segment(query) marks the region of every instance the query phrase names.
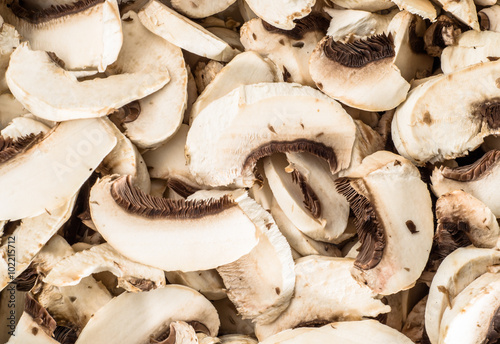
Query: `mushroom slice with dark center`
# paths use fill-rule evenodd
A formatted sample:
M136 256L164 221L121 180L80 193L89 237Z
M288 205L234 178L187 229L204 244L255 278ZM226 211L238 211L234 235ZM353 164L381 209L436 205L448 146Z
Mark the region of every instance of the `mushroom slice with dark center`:
M296 26L295 19L299 19L305 17L310 13L315 2L315 0L295 0L291 1L283 0L279 0L271 2L264 0L246 0L247 3L252 10L263 20L278 28L285 30L292 30Z
M261 158L275 153L298 152L309 152L328 161L331 172L335 173L349 166L356 133L356 127L352 119L338 103L320 92L309 87L285 83L264 83L254 85L242 86L208 105L195 119L189 131L186 144L186 153L190 170L195 176L200 184L215 186L228 185L233 183L237 186L250 186L256 181L252 171L257 161Z
M434 22L437 16L437 12L436 8L430 0L391 0L403 11L407 11L413 14L419 15L422 18L430 20Z
M172 0L171 3L174 8L181 13L191 18L205 18L223 11L233 4L237 0L196 0L190 1L176 0Z
M439 197L455 190L462 190L476 198L491 210L496 217L500 216L500 202L495 189L500 181L500 150L491 150L473 164L460 167L452 168L443 166L439 168L435 168L431 177L432 187L433 192Z
M401 75L400 71L394 63L395 55L395 49L392 37L382 34L348 43L339 42L328 36L324 37L318 44L310 59L310 73L318 88L330 96L349 106L369 111L382 111L392 109L405 100L410 85Z
M407 160L397 155L384 151L380 151L365 158L360 166L352 171L345 177L335 180L337 190L346 197L356 217L356 225L361 243L361 247L352 272L356 279L366 284L379 294L388 295L412 287L422 272L429 257L434 229L430 195L426 185L420 178L420 174L417 168Z
M108 176L99 181L92 189L90 199L90 209L94 224L103 237L119 252L129 259L167 271L193 271L210 269L236 260L250 251L258 243L258 234L265 226L262 217L264 212L244 192L215 199L195 201L171 200L146 194L132 185L130 176L126 177Z
M413 89L408 95L406 101L397 108L392 124L392 138L395 146L400 154L420 165L464 156L479 146L486 136L500 132L500 121L499 108L500 90L497 85L500 78L500 61L491 61L462 69L452 73L434 77Z
M364 317L375 317L380 314L390 312L390 307L384 304L370 288L357 282L351 275L350 271L355 260L346 258L335 258L316 256L310 256L296 260L295 265L296 278L294 295L287 309L272 323L263 325L256 324L256 335L260 341L284 330L304 326L303 324L315 322L320 323L327 323L338 320L360 320Z
M500 32L500 6L495 3L493 6L484 8L478 12L478 18L481 30L485 30L497 32Z
M156 339L167 330L174 321L182 321L187 323L196 322L203 324L209 335L216 336L220 324L216 310L207 299L192 289L177 285L168 285L162 288L140 293L124 293L115 298L98 311L94 315L78 337L77 344L92 343L98 344L103 343L109 344L120 343L147 343L150 338ZM172 325L175 330L176 325Z
M479 31L480 29L478 19L476 6L473 0L463 0L459 1L453 0L437 0L436 2L446 11L451 13L452 15L465 24L469 26L474 30Z

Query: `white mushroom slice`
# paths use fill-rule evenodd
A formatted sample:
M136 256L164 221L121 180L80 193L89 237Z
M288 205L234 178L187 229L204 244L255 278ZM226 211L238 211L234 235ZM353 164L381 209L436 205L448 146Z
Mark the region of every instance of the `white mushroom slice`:
M212 60L211 59L208 63L201 61L197 63L194 71L194 75L197 89L200 94L203 92L206 87L210 84L217 74L221 71L224 66L222 63Z
M238 55L217 73L213 79L205 88L193 105L190 115L189 121L191 124L200 112L213 101L218 99L242 85L249 85L264 82L272 82L277 81L275 68L270 61L267 61L257 53L249 51Z
M77 344L90 343L98 344L103 343L109 344L120 343L145 343L151 338L155 339L164 333L173 321L196 322L203 324L211 336L216 336L220 324L216 310L202 295L192 289L177 285L167 285L166 287L139 293L124 293L112 300L95 314L81 333L76 342Z
M412 340L416 343L421 342L424 334L425 314L425 309L427 301L428 296L426 296L416 304L408 315L405 323L401 332Z
M451 0L437 0L444 10L449 12L460 21L469 26L473 29L479 31L480 27L478 21L477 11L473 0L463 0L459 1Z
M439 343L439 338L441 318L447 307L451 306L455 297L460 293L473 281L478 277L487 272L490 267L496 265L500 264L500 252L492 249L483 249L471 247L459 248L447 256L440 265L433 279L429 290L429 294L425 312L425 328L431 343L435 344Z
M302 328L284 331L261 342L261 344L309 344L313 343L332 344L364 344L368 342L371 344L385 344L389 343L406 344L414 344L411 340L396 330L384 325L377 321L373 320L366 320L362 321L345 321L332 323L319 328L308 329Z
M20 35L13 26L2 22L0 32L0 92L3 93L9 90L5 78L5 73L9 64L10 57L12 53L15 49L20 43Z
M459 37L456 45L446 47L441 54L441 67L444 73L447 74L472 65L480 63L494 60L500 57L500 50L497 45L500 45L500 33L491 31L477 31L472 30L462 33Z
M473 164L461 167L452 168L443 166L439 168L435 168L431 177L432 189L435 195L439 197L446 193L456 190L463 190L476 198L487 206L496 217L500 217L500 208L499 197L496 192L497 185L500 181L498 174L500 171L500 150L493 150L488 152L481 158Z
M355 137L356 128L352 119L338 103L314 89L296 84L282 83L264 83L254 85L242 86L208 105L195 119L188 134L186 145L186 153L190 170L196 177L199 183L213 186L228 185L233 183L237 186L251 186L255 179L252 170L259 159L277 152L308 152L323 158L329 162L330 170L335 173L349 166Z
M294 82L309 86L314 86L314 82L309 71L309 59L318 42L324 37L328 27L328 20L322 15L318 13L314 13L298 21L293 30L281 30L258 18L251 20L243 25L240 31L241 41L246 50L254 51L271 60L275 63L284 81L289 82Z
M436 8L431 1L427 0L391 0L396 4L400 10L405 10L413 14L419 15L421 18L432 20L430 21L435 21L437 16L437 12Z
M4 140L10 138L14 140L19 140L26 136L33 134L37 134L41 133L45 135L50 129L49 127L42 123L30 118L26 117L17 117L12 120L10 124L1 130L0 133Z
M255 325L251 320L247 319L243 319L241 315L236 309L233 303L227 298L219 300L213 302L214 307L216 308L220 318L221 324L219 332L222 333L236 333L246 335L250 335L254 336L254 329Z
M149 340L154 343L160 343L185 344L197 344L199 343L197 335L194 328L186 322L182 321L174 321L170 323L168 336L164 335L160 337L160 339Z
M435 77L413 89L408 95L407 100L397 108L392 125L392 138L395 146L400 154L418 164L431 163L466 155L468 151L477 148L483 141L484 137L500 132L496 112L499 104L495 99L500 96L500 90L497 86L497 81L500 77L500 61L484 63L468 67L452 73ZM444 103L443 96L447 99Z
M153 0L143 7L138 14L143 25L149 30L177 46L200 56L206 57L214 60L227 62L231 60L239 51L233 48L228 44L211 33L199 25L182 16L159 1Z
M23 43L12 53L9 67L6 73L7 84L12 93L23 105L27 109L36 116L49 120L58 121L82 118L100 117L106 115L138 98L142 98L156 91L168 83L170 77L167 69L164 64L157 64L158 59L144 59L142 55L143 49L152 53L153 47L145 44L141 49L135 47L133 51L128 50L122 51L117 62L112 67L114 71L120 70L123 74L83 81L79 81L53 61L49 55L43 51L32 50L27 43Z
M73 196L102 160L112 149L116 143L116 139L110 132L109 127L100 119L88 119L60 123L38 142L29 147L22 147L14 151L17 155L7 155L8 160L0 164L0 173L2 177L0 181L0 220L13 220L40 215L48 209L54 209L61 206Z
M327 36L319 42L310 59L310 73L318 88L333 98L349 106L368 111L382 111L394 108L405 100L410 85L401 75L400 71L394 63L395 55L395 48L392 39L384 34L382 34L349 43L338 42Z
M483 6L492 6L496 4L497 2L497 0L474 0L474 2L476 5Z
M92 189L90 199L90 208L93 221L99 232L117 251L132 260L168 271L192 271L209 269L232 262L249 252L258 242L258 231L265 230L267 213L262 209L243 192L217 199L198 201L171 200L150 196L132 186L130 177L120 177L113 176L103 178Z
M489 343L497 341L499 337L498 328L498 312L500 305L500 274L496 273L485 273L472 282L454 298L451 308L447 308L443 314L440 326L439 343L441 344L464 343L462 344Z
M409 161L400 156L384 151L379 151L365 158L360 166L352 171L346 177L335 180L337 190L347 198L356 217L356 225L361 243L361 248L352 271L354 277L380 294L387 295L411 288L424 269L431 249L434 229L430 195L425 184L421 179L418 169Z
M170 0L172 7L181 13L191 18L205 18L223 11L233 4L237 0L196 0L192 1L176 0Z
M376 12L388 9L393 7L396 5L390 0L332 0L331 2L334 4L347 9L360 10L372 12Z
M274 197L271 189L269 185L269 182L265 176L264 170L262 165L263 159L258 161L256 167L256 172L259 176L260 181L254 184L249 190L249 194L258 204L262 206L265 210L270 211L271 207L274 202Z
M500 32L500 5L494 5L488 8L484 8L478 12L478 17L480 25L481 30L487 30L496 32Z
M227 297L222 279L215 269L196 271L189 272L175 271L165 272L165 275L168 281L173 284L179 284L187 286L201 293L209 300L220 300Z
M219 27L215 26L217 27L207 27L206 30L212 33L227 43L232 47L237 50L244 51L244 47L241 42L240 40L240 36L239 32L230 29L225 27Z
M311 11L316 1L314 0L279 0L271 2L264 0L246 0L247 3L252 10L256 14L263 20L276 27L285 30L292 30L296 24L293 20L302 18L308 15Z
M19 117L28 113L28 111L23 107L21 103L16 100L14 96L8 93L4 93L0 95L0 130L6 127L14 118Z
M258 344L258 342L254 339L248 336L232 334L230 335L226 335L219 337L220 341L221 344Z
M335 320L360 320L364 317L375 317L380 314L389 312L391 308L375 298L378 296L367 286L359 283L352 277L350 271L353 266L354 259L313 256L298 259L295 263L295 270L296 278L294 295L288 307L274 322L264 325L256 324L256 335L261 342L270 336L287 329L305 326L312 323L328 323Z

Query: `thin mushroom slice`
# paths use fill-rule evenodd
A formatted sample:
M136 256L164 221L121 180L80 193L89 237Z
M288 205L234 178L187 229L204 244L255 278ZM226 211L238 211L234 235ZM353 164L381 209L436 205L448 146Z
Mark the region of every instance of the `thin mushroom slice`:
M332 3L346 9L360 10L372 12L376 12L386 10L396 6L391 0L331 0Z
M7 83L12 93L23 106L36 116L49 120L58 121L105 116L136 99L142 98L156 91L169 82L170 78L167 68L162 64L156 64L157 60L144 59L139 49L123 51L114 65L114 70L120 70L122 74L82 81L78 81L75 77L58 65L46 52L33 50L27 43L22 43L12 54L6 74ZM142 49L152 49L153 47L144 44Z
M500 61L492 61L468 67L452 73L435 77L413 89L409 94L405 102L398 107L395 113L391 131L394 144L400 154L418 164L422 165L428 162L432 163L466 155L480 145L486 136L499 133L499 126L497 113L500 90L497 86L497 81L500 77ZM447 102L442 102L445 97Z
M391 0L396 4L400 10L404 10L417 15L425 19L428 19L435 22L437 16L437 12L436 8L431 1L427 0Z
M231 335L227 335L221 336L219 337L220 341L221 344L258 344L258 342L253 338L248 336L235 334L229 334Z
M0 7L0 12L6 22L11 24L18 28L19 32L30 44L33 49L52 52L64 62L65 67L69 70L96 70L102 72L117 59L122 43L122 34L119 10L116 0L65 1L63 4L42 8L38 2L31 4L21 0L7 0Z
M479 31L480 29L478 19L477 10L473 0L463 0L459 1L451 0L437 0L436 2L446 11L451 13L452 15L465 24L469 26L474 30Z
M181 13L191 18L205 18L223 11L233 4L237 0L196 0L192 1L176 0L170 0L172 7Z
M496 32L500 32L500 6L495 4L490 7L484 8L478 12L478 18L480 25L481 30L487 30Z
M463 190L476 198L487 206L496 217L500 217L500 205L496 190L497 186L500 181L499 172L500 174L500 150L491 150L474 163L466 166L452 168L443 166L434 169L431 177L432 189L435 195L439 197L455 190Z
M440 323L445 310L453 305L453 300L474 280L485 273L494 266L500 264L500 252L490 249L484 249L471 247L457 249L446 257L439 267L433 279L429 290L429 294L425 312L425 328L430 341L433 344L439 343Z
M159 337L161 339L150 339L150 343L165 344L197 344L199 343L197 335L194 328L186 322L182 321L174 321L170 323L168 336L164 340L163 338L167 335Z
M258 232L264 230L266 223L264 211L243 192L214 199L196 201L172 200L150 196L133 186L130 177L109 176L100 180L92 189L90 199L90 209L93 221L101 235L119 252L131 260L167 271L192 271L209 269L232 262L249 252L258 242Z
M227 43L217 37L199 25L191 21L168 7L157 0L153 0L143 7L138 13L138 15L143 25L149 30L177 46L194 54L215 60L227 62L240 52L233 48Z
M98 344L103 343L109 344L120 343L145 343L151 338L156 340L162 337L170 325L176 321L182 321L187 323L194 322L200 323L210 336L216 336L220 324L216 310L202 295L192 289L177 285L168 285L164 287L147 292L135 293L124 293L115 298L98 311L94 315L78 337L77 344L92 343Z
M352 119L338 103L314 89L296 84L280 83L264 83L254 85L242 86L208 105L195 119L189 131L186 144L186 153L190 170L201 184L216 186L233 184L237 186L252 186L255 177L252 172L256 162L261 158L279 152L308 152L327 160L332 174L349 167L352 148L355 140L356 128Z
M48 209L54 209L61 206L71 198L116 144L116 140L105 123L98 119L87 119L60 123L39 141L28 146L14 146L8 151L4 150L6 160L0 166L0 216L1 220L15 220L40 215Z
M5 77L5 73L8 67L11 55L14 50L19 46L21 37L14 26L5 23L1 19L0 38L0 92L3 93L7 92L9 89Z
M418 169L409 161L400 156L384 151L379 151L365 158L362 164L345 177L335 180L337 190L346 197L356 217L356 225L361 243L361 247L352 271L354 277L380 294L389 295L412 287L424 269L431 249L434 229L430 195L425 184L421 179Z
M43 123L28 117L17 117L12 120L10 124L1 130L0 133L4 140L10 140L8 139L17 140L21 140L25 137L34 134L34 135L41 134L45 135L51 129Z
M367 286L359 283L352 277L350 271L353 266L354 260L345 258L335 258L315 256L311 256L298 259L295 263L295 270L296 278L294 295L287 309L272 323L263 325L256 324L256 334L260 342L271 336L284 330L315 324L324 324L338 320L346 321L351 320L360 320L364 317L375 317L380 314L389 312L391 308L377 299L377 295Z
M210 270L192 271L191 272L173 271L165 272L165 275L168 281L172 284L179 284L187 286L199 292L210 300L220 300L227 297L224 284L220 276L214 268Z
M271 2L264 0L246 0L247 3L252 10L256 14L264 21L282 30L292 30L296 25L294 20L303 18L309 14L316 1L317 0L295 0L291 1L283 0L279 0Z
M333 98L349 106L368 111L382 111L392 109L404 101L411 85L401 76L400 71L394 63L395 53L395 48L391 37L384 34L380 34L349 43L339 42L328 36L324 37L318 44L310 59L310 73L318 88Z

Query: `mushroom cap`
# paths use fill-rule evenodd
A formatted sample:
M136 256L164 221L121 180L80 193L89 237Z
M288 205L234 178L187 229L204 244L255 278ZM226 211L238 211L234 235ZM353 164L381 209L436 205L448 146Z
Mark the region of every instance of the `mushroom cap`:
M270 2L266 0L246 0L247 3L252 10L263 20L276 27L285 30L292 30L295 26L294 20L302 18L308 15L311 11L316 1L317 0L277 0Z

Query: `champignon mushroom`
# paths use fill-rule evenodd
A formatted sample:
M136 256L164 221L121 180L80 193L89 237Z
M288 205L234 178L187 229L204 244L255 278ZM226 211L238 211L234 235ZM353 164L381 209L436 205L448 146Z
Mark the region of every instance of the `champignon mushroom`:
M258 342L254 339L248 336L240 335L225 335L220 337L219 336L220 342L222 344L258 344Z
M295 28L296 24L294 20L303 18L311 12L312 8L316 1L314 0L295 0L291 1L285 0L278 0L271 2L264 0L245 0L254 13L264 20L266 22L282 30L291 30Z
M401 10L407 11L413 14L419 15L421 18L432 20L430 21L435 21L437 16L437 11L435 7L431 1L427 0L392 0L398 7Z
M205 18L223 11L233 4L237 0L196 0L192 1L176 0L170 0L172 7L181 13L191 18Z
M220 300L227 297L224 284L220 276L215 269L207 270L186 272L178 271L169 271L164 273L168 281L173 284L179 284L187 286L199 292L210 300Z
M196 65L194 71L194 75L197 89L200 94L203 92L206 87L210 84L217 74L221 71L224 66L224 64L214 60L207 61L209 62L199 61Z
M361 10L365 11L376 12L388 9L393 7L396 5L390 0L331 0L332 3L346 9Z
M476 7L473 0L466 0L458 1L452 0L437 0L437 4L438 2L444 10L449 12L460 21L469 26L474 30L480 31Z
M424 45L425 49L430 56L436 57L440 57L443 50L448 46L456 45L458 36L460 35L462 31L457 21L445 15L440 15L435 22L431 24L424 34Z
M500 20L499 22L500 14L500 6L496 4L496 0L493 6L486 8L484 8L478 12L478 17L480 25L481 30L487 30L496 32L500 32Z

